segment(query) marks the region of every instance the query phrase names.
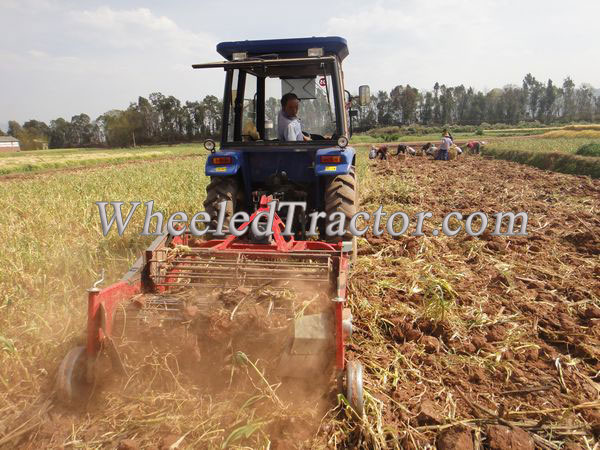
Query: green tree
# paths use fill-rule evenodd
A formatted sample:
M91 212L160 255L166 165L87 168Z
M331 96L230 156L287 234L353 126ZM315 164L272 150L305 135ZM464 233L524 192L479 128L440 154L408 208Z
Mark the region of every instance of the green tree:
M49 148L64 148L72 146L69 140L71 134L72 134L70 130L71 124L63 118L58 118L50 122Z
M576 90L576 107L577 115L576 113L577 120L594 121L594 89L591 85L587 84L583 84L580 88Z
M439 101L441 109L440 116L440 123L447 124L452 123L453 119L453 114L455 107L455 101L453 93L453 88L442 85L440 88L440 92Z
M72 146L77 147L90 146L93 128L90 118L87 114L81 113L83 114L76 115L71 118L70 136L69 139Z
M434 86L433 107L433 123L436 124L440 124L442 120L441 115L441 107L440 103L439 94L440 86L438 82L436 82Z
M377 94L377 120L379 125L382 126L393 125L393 117L391 109L391 100L387 92L380 90Z
M544 89L543 84L541 83L532 76L529 72L525 77L523 81L523 90L527 100L528 108L528 114L531 119L534 119L539 117L540 104L542 97Z
M575 84L569 76L563 82L562 88L563 106L563 112L562 116L565 121L570 122L574 120L576 115L576 105Z
M416 119L417 106L417 102L419 97L419 90L408 85L402 90L400 97L400 103L402 114L402 123L407 124L413 123Z
M16 121L12 120L8 122L8 127L7 134L16 138L17 138L20 133L22 132L22 128L20 124Z
M556 103L556 99L558 95L558 90L553 84L552 80L549 79L546 86L541 102L540 113L540 118L547 123L551 123L555 115Z
M420 122L424 125L430 125L433 120L433 96L431 92L426 92L421 104L420 117Z

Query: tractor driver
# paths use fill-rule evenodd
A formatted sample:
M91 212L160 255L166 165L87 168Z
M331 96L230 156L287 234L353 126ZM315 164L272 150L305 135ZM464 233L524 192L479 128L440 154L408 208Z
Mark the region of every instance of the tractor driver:
M286 93L281 100L282 109L279 114L278 119L278 139L282 141L311 141L310 137L304 135L302 132L300 120L297 116L300 100L294 93Z

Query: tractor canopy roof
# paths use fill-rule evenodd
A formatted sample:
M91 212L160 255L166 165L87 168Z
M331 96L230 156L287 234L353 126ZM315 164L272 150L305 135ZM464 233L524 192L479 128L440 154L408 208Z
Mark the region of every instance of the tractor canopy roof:
M270 55L275 54L279 57L306 57L308 49L313 48L323 48L324 55L336 55L341 62L349 53L346 40L344 38L335 36L327 37L295 38L284 39L233 41L235 42L222 42L217 45L217 52L231 62L234 53L240 52L246 52L249 57L255 57L263 55Z

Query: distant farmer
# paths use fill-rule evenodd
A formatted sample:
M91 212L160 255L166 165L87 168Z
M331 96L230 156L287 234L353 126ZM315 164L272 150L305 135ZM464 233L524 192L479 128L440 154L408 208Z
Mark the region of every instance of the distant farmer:
M447 128L444 128L442 132L442 135L446 135L447 133L448 137L452 140L452 142L454 141L453 137L450 132L449 132Z
M438 160L443 160L447 161L448 159L448 152L450 148L453 144L453 142L448 132L445 132L440 143L440 147L438 155L436 158Z
M281 99L282 110L280 112L278 118L278 139L282 141L310 141L310 138L304 135L302 131L300 120L297 116L300 102L299 98L293 93L286 93Z
M378 148L376 147L376 159L379 158L382 160L387 160L387 157L388 149L387 145L383 145Z
M393 156L397 156L401 154L406 154L407 148L407 146L402 144L400 144L397 149L397 153Z
M402 154L405 155L410 155L415 157L416 153L415 149L409 146L402 144L398 146L397 153L393 156L398 156Z
M429 142L423 146L421 150L423 151L425 155L429 156L433 156L435 155L437 150L439 150L430 142Z
M375 146L371 146L369 153L369 159L375 159L377 155L377 148Z
M431 142L427 142L429 143L424 144L421 148L422 153L426 155L431 155L430 148L432 147L432 143Z
M467 146L472 154L480 154L483 143L476 141L469 141L467 145Z

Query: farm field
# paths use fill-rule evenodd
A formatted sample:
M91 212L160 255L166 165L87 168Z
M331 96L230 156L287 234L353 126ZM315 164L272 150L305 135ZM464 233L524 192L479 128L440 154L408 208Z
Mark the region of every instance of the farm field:
M596 156L581 156L575 152L584 145L591 144L596 146L600 143L600 139L595 139L583 137L556 137L552 138L542 137L536 137L531 139L508 138L496 141L489 141L483 150L483 154L496 158L526 164L539 168L568 174L587 175L593 178L600 178L600 159Z
M212 395L169 379L169 392L148 386L132 393L119 390L115 384L103 386L91 402L73 411L61 406L52 399L53 382L59 362L69 348L83 340L87 289L106 268L106 284L121 276L153 238L139 236L144 216L136 213L122 238L114 230L103 238L95 200L155 201L155 210L200 212L207 180L202 171L205 156L151 161L139 164L51 174L39 179L15 179L0 183L0 237L3 242L0 277L0 448L114 448L121 444L166 448L179 441L179 448L346 448L423 448L427 446L473 448L560 448L568 444L592 449L600 440L600 180L546 172L514 163L470 157L447 163L418 158L373 162L361 153L358 165L362 210L373 212L382 203L386 211L433 212L434 219L424 227L425 237L376 237L370 234L359 240L359 257L351 276L349 297L356 326L348 356L365 364L366 415L359 423L338 405L334 383L315 388L303 397L288 398L280 389L270 394L259 381L252 392ZM528 211L528 237L492 237L488 231L481 236L431 237L444 215L452 211L471 212Z
M197 155L205 151L201 144L186 144L188 145L139 147L132 149L59 149L0 153L0 176L8 174L18 173L37 172L47 170L92 166L102 164L111 164L132 161L139 161L180 156Z
M516 150L542 152L561 152L574 154L580 146L593 142L600 143L600 139L595 139L583 137L558 137L554 138L541 136L534 139L512 139L508 138L500 140L493 140L486 146L491 149Z

